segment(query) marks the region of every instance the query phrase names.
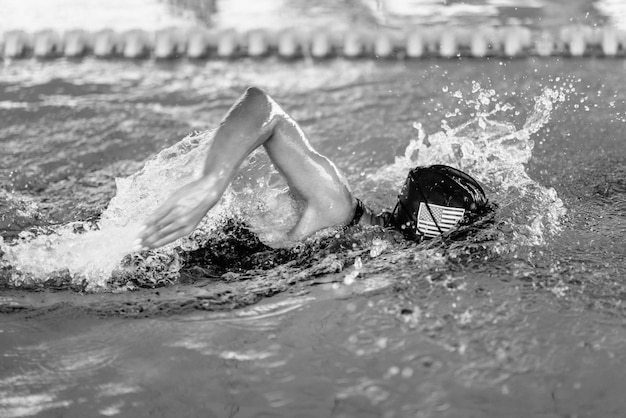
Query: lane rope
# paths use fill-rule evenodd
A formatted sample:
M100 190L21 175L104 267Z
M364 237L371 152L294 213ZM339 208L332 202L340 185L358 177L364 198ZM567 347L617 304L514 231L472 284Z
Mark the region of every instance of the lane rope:
M99 58L158 59L231 59L243 57L259 58L273 56L285 59L299 59L304 58L325 59L337 57L349 58L394 59L446 58L467 57L481 58L496 57L510 58L564 56L579 57L626 57L626 31L607 26L597 27L573 25L551 30L539 30L517 25L495 27L427 26L408 29L403 31L354 29L343 31L325 29L311 30L286 29L278 31L259 29L242 32L231 29L213 30L205 28L183 29L164 29L153 32L136 29L118 33L112 30L89 31L81 30L60 31L44 30L31 33L20 30L0 32L0 58L7 60L34 57L44 59L94 56Z

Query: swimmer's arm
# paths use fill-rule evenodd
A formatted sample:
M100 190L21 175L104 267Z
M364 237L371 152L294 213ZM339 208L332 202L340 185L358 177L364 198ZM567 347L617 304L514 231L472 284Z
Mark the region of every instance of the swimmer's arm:
M193 231L205 215L218 201L233 178L244 159L256 148L263 145L275 166L284 176L294 197L304 203L304 210L299 220L289 233L291 239L300 240L323 228L350 223L356 204L345 179L331 161L314 150L300 127L271 97L261 90L253 87L248 89L233 106L218 128L207 155L203 176L178 190L160 206L146 222L140 237L144 247L155 248L169 243Z

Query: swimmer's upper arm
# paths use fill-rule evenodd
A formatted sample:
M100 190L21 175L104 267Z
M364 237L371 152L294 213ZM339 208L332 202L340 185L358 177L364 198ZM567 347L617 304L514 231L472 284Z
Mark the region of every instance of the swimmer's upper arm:
M356 204L344 177L330 160L313 149L301 128L269 95L259 88L250 87L231 108L217 129L206 156L203 176L175 192L147 221L141 237L143 245L152 248L164 245L191 232L199 223L204 216L219 200L245 158L256 148L263 145L275 166L284 176L294 196L304 203L304 210L299 220L290 232L290 238L297 240L304 238L323 228L348 224L352 218Z
M318 153L312 146L298 123L287 114L277 102L261 89L250 87L244 95L244 102L250 101L250 107L264 116L261 132L261 140L270 158L276 167L284 176L294 196L305 203L305 210L300 220L291 232L293 239L301 239L325 227L348 224L352 218L356 204L346 180L334 164L326 157Z
M256 148L263 145L276 168L285 178L294 197L305 203L305 208L301 218L290 233L293 239L301 239L325 227L348 224L352 217L356 203L353 198L346 180L333 163L326 157L318 153L312 146L298 123L290 117L278 103L260 88L250 86L232 107L218 128L206 158L204 175L210 183L219 183L226 187L245 158Z

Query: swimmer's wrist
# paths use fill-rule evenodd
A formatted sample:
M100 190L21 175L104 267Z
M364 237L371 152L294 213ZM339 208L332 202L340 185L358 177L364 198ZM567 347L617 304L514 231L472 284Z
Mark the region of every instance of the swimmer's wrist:
M213 193L211 192L216 192L221 195L228 185L230 181L230 177L221 176L211 173L209 173L197 180L199 187L208 195Z

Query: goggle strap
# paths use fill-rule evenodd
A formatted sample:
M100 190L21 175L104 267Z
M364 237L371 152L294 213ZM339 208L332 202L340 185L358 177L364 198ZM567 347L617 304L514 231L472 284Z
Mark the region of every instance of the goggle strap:
M409 219L412 219L414 232L422 238L426 235L417 227L417 215L414 211L413 213L409 210L406 207L402 202L399 194L398 200L389 218L384 227L391 226L391 221L395 218L397 213L401 210L406 214Z
M398 200L391 213L389 217L386 218L384 225L384 227L389 227L393 225L391 223L395 216L398 210L398 207L400 200L399 201L400 196L398 196Z

